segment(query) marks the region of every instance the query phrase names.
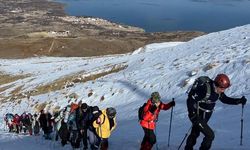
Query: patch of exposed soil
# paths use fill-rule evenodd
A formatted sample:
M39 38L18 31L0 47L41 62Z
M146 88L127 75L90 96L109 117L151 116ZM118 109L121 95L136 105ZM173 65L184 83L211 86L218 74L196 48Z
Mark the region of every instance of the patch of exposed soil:
M1 85L13 82L20 79L23 79L29 76L30 75L12 75L14 76L10 75L0 72L0 85Z

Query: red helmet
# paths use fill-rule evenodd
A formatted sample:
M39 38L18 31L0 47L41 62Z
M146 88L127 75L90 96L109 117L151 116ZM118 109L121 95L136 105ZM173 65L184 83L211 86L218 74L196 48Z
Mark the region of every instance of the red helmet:
M214 80L216 86L222 88L228 88L230 85L230 80L228 76L224 74L218 74Z

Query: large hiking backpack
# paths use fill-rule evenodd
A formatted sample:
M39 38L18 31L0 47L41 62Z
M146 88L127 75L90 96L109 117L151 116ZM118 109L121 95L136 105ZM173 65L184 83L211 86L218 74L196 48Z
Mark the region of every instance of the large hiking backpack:
M75 111L71 113L70 112L67 124L68 125L70 130L77 130L76 117L76 111Z
M140 107L138 110L138 121L144 120L143 119L144 113L144 109L147 103L145 103L141 106Z
M10 121L14 119L14 115L9 113L8 112L5 116L6 120L9 121Z
M196 90L200 87L204 86L205 85L207 90L206 93L205 97L200 101L206 102L210 96L211 94L211 89L210 85L211 79L209 77L205 76L200 76L202 77L198 77L193 84L191 90L189 92L190 95L192 92L196 92Z

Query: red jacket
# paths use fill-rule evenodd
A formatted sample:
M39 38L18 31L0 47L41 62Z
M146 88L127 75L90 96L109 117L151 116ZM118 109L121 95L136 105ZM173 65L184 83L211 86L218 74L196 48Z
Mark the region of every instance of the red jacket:
M158 117L160 110L167 110L172 107L171 106L168 102L168 104L163 104L165 103L160 102L160 104L157 109L156 109L154 113L152 113L149 111L150 109L153 105L151 101L151 100L150 98L147 102L146 106L144 107L144 111L143 120L140 121L140 125L145 128L154 130L155 126L155 123Z
M12 120L13 124L20 125L20 116L16 115L15 114L13 121Z

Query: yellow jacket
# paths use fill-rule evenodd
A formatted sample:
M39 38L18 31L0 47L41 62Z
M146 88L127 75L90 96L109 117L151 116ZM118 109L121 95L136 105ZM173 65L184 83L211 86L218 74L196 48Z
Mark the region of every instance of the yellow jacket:
M102 110L102 114L99 117L101 121L101 124L97 124L95 120L93 123L93 126L95 129L98 136L102 138L109 138L111 134L111 132L115 129L116 125L116 116L113 118L114 122L114 126L110 129L110 123L106 112L106 108L105 110Z

